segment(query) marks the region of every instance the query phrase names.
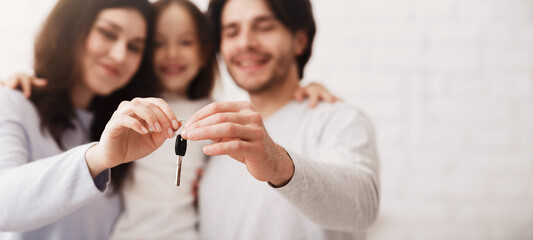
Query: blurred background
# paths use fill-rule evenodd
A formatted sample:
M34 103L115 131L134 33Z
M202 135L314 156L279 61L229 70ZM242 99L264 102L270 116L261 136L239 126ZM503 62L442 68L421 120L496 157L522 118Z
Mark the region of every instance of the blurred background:
M382 202L379 218L370 230L368 239L506 239L533 239L533 0L348 0L326 1L312 0L318 29L313 56L306 70L304 83L312 81L320 82L345 100L363 109L373 121L377 130L381 167ZM31 73L33 41L41 23L57 0L8 0L0 2L0 78L20 72ZM235 100L247 98L224 73L216 98L220 100ZM208 0L196 0L201 9L206 9Z

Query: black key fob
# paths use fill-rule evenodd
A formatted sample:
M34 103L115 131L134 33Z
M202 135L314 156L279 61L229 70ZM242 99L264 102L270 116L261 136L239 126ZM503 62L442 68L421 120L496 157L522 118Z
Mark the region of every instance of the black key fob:
M181 136L181 134L178 134L176 138L175 147L175 151L176 155L181 156L185 156L186 151L187 147L187 140L183 139Z

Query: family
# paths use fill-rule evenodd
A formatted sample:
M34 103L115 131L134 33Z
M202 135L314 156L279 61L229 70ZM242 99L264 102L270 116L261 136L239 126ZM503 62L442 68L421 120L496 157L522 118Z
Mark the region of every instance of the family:
M316 27L310 0L211 0L205 14L189 0L160 0L152 4L146 0L59 0L45 21L35 42L33 75L20 74L0 81L0 160L0 239L365 239L366 229L376 220L380 199L379 163L373 126L361 110L337 99L322 86L314 83L302 88L300 83L311 55ZM218 71L218 55L235 83L249 94L250 101L234 102L215 102L211 97ZM188 144L179 188L175 186L176 156L174 152L175 134L179 130Z

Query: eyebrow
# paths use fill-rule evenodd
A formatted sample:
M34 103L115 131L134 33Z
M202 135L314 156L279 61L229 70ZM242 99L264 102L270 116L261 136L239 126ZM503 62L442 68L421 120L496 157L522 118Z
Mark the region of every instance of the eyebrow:
M257 17L252 20L253 23L260 22L273 21L277 21L277 18L273 17L275 16L268 15L264 15L266 16L261 16ZM227 24L221 26L221 30L225 30L224 29L237 27L238 24L235 22L231 22Z
M277 21L277 19L275 17L271 16L263 16L256 18L252 21L254 22L258 22L273 21Z
M98 19L101 21L103 21L107 23L112 26L112 28L116 29L114 30L122 31L122 28L117 24L109 20L102 18Z
M117 24L111 21L104 18L100 18L97 20L103 21L109 24L114 29L118 31L123 31L122 27L121 27ZM140 43L144 44L146 40L146 39L141 37L137 37L133 39L133 42L138 43Z

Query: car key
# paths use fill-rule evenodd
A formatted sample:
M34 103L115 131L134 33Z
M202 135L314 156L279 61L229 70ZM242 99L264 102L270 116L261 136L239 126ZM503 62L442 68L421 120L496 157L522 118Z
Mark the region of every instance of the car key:
M177 156L177 160L176 179L176 186L179 186L180 184L181 170L182 161L182 157L185 156L187 145L187 140L183 139L181 136L181 134L178 134L176 138L175 148L175 152Z

